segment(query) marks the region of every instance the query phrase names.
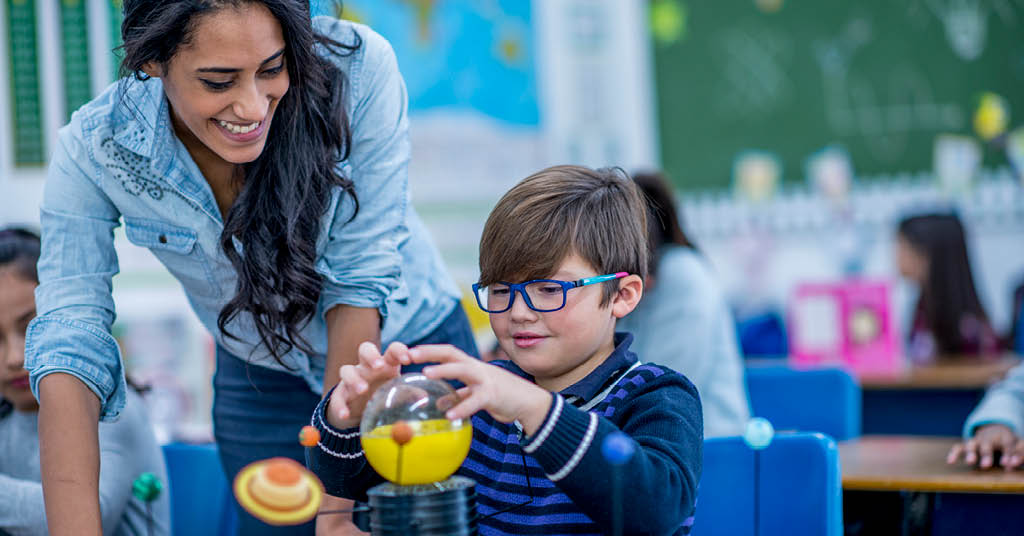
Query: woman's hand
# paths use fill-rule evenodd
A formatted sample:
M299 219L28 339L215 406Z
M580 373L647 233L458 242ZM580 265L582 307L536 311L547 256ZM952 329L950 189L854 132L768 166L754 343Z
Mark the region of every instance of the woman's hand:
M519 421L527 435L533 435L543 423L551 404L551 394L537 385L499 367L485 363L468 355L451 345L422 345L407 351L412 363L439 363L425 368L422 373L432 379L458 380L466 385L457 391L461 400L445 413L449 420L468 418L478 411L485 410L495 419L505 423ZM398 355L400 360L406 356Z
M973 437L968 441L955 444L951 449L947 457L947 464L954 464L962 457L964 462L969 465L976 465L984 470L993 467L996 452L1000 454L1000 465L1008 470L1016 469L1024 463L1024 440L1018 438L1010 428L1002 424L988 424L977 428Z
M399 375L402 362L398 359L399 355L405 356L409 350L404 344L396 342L391 344L383 355L381 354L376 345L370 342L364 342L358 346L358 364L341 366L339 372L340 380L337 387L332 393L326 410L328 422L336 428L342 429L357 426L366 404L374 392L383 384Z

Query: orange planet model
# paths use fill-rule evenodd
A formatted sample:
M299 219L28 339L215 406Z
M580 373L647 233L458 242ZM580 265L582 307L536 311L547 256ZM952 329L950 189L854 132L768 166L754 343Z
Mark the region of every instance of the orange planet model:
M300 430L299 437L300 444L307 447L316 447L321 438L319 431L314 426L306 425Z
M271 525L291 525L303 523L315 517L319 509L324 493L322 485L318 479L299 463L289 458L278 457L252 463L241 470L235 479L233 489L238 502L252 515Z

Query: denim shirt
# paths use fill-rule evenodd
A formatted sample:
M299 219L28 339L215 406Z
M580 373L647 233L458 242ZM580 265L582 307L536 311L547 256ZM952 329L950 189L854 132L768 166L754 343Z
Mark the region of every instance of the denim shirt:
M241 313L227 328L242 340L225 337L217 327L218 314L235 293L237 274L218 244L224 224L212 191L184 145L172 131L168 104L159 78L141 82L130 78L117 83L76 112L61 132L49 169L41 207L42 253L38 266L40 283L36 291L37 317L28 328L25 361L36 397L40 378L60 371L78 377L101 399L103 420L115 418L125 400L124 370L118 347L110 332L115 316L111 279L119 271L112 231L123 222L127 239L136 246L148 248L180 282L195 313L219 344L235 355L261 366L284 370L260 343L251 314ZM347 77L347 108L352 133L350 156L338 166L341 175L353 181L360 208L354 218L354 199L335 188L321 223L314 269L324 277L316 314L301 332L314 351L309 356L295 348L281 359L317 393L321 393L327 346L326 310L338 304L378 309L383 317L382 342L413 341L432 332L455 307L459 294L424 226L409 204L406 172L410 155L406 90L389 43L366 26L319 16L313 27L343 44L362 40L362 46L347 56L330 55Z

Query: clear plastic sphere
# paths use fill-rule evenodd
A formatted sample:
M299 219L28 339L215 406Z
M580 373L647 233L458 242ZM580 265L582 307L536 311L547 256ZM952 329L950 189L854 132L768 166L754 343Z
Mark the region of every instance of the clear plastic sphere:
M399 485L427 484L444 480L455 472L467 456L472 438L472 427L469 419L447 420L445 412L455 406L459 400L455 391L445 382L430 379L419 373L402 374L380 387L367 404L360 424L361 442L367 460L377 473L389 481Z

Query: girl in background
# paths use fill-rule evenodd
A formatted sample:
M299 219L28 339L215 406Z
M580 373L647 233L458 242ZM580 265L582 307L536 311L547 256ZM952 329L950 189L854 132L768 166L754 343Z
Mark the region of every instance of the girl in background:
M916 215L903 219L899 224L897 236L897 263L900 274L918 287L919 293L908 338L908 355L913 362L924 363L932 361L938 356L991 355L1000 351L1000 342L978 297L968 256L965 233L960 220L954 213Z
M708 262L696 249L681 228L672 192L667 182L660 174L638 173L633 177L646 198L649 211L648 234L651 257L645 293L636 309L629 315L619 321L619 329L634 334L633 350L645 359L670 367L688 377L698 389L703 407L705 437L741 435L750 416L750 410L734 321Z
M0 534L23 535L47 535L47 528L41 480L37 419L39 406L29 388L28 373L23 367L26 329L35 314L34 291L38 283L36 269L40 246L38 236L24 229L0 229L0 499ZM99 426L99 444L102 470L99 479L99 501L106 535L144 535L161 536L170 534L169 509L169 492L162 493L149 506L132 495L133 481L144 472L152 473L166 484L164 461L151 429L142 400L134 391L129 390L125 408L117 423L105 423Z

